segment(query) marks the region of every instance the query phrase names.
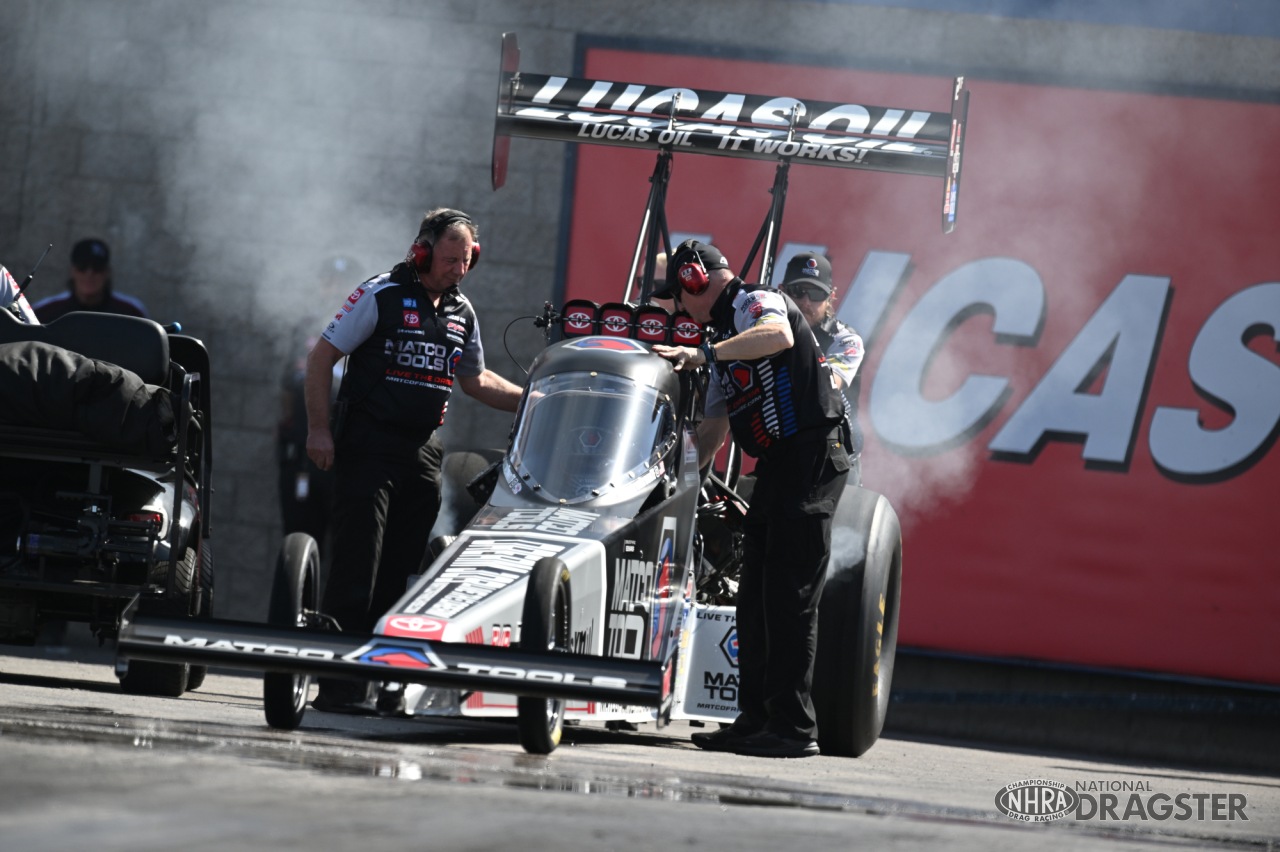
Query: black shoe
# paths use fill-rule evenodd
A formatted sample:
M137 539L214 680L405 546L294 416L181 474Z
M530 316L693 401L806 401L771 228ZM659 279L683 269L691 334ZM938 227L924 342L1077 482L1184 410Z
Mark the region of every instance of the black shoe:
M763 730L754 734L734 740L729 750L742 755L769 757L796 758L816 756L820 754L819 744L811 738L787 738L768 730Z
M752 735L752 732L737 725L730 725L711 732L696 732L691 735L691 740L693 744L702 749L716 751L733 751L735 744Z

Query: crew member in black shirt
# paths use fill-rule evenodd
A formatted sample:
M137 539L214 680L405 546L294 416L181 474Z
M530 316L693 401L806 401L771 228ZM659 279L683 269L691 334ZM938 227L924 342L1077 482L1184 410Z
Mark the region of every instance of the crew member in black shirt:
M756 482L744 525L744 549L737 600L739 659L739 715L732 725L714 732L693 734L693 742L701 748L772 757L805 757L820 753L811 690L817 640L818 608L830 553L832 516L848 475L843 401L807 323L795 304L774 289L745 283L730 272L727 261L714 246L687 240L674 251L668 266L668 287L654 295L675 299L699 324L710 326L709 339L699 348L655 345L654 352L672 361L677 370L711 366L704 418L699 427L699 453L704 464L713 456L729 430L744 452L756 458Z
M523 389L485 368L477 318L470 302L459 290L459 283L479 259L478 228L462 211L442 208L426 213L406 260L360 285L341 306L308 356L305 385L308 426L307 454L321 470L335 469L332 564L321 607L347 632L368 632L404 592L409 575L419 572L440 505L440 477L443 449L438 433L455 380L467 394L496 409L515 412ZM366 683L322 678L314 706L320 710L355 712L368 710ZM330 423L333 367L343 355L349 358L337 405L340 414L335 435Z

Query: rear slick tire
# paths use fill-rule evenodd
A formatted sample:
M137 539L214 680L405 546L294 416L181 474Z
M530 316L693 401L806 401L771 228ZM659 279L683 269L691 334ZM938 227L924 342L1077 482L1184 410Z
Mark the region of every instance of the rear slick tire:
M567 652L569 648L571 600L568 568L562 561L553 557L547 557L537 561L530 574L524 602L519 646L521 650ZM518 697L517 702L517 720L520 742L525 751L532 754L549 754L560 744L564 724L565 700L540 697Z
M902 548L900 522L885 496L859 486L848 486L835 515L831 561L820 605L818 644L812 691L822 754L858 758L877 742L886 719L896 655L902 572Z
M307 626L307 612L316 612L319 608L319 578L320 560L317 542L308 533L294 532L285 537L278 556L269 607L268 624L282 627ZM311 681L311 675L269 672L263 677L263 697L266 720L272 728L294 730L299 726L305 713Z

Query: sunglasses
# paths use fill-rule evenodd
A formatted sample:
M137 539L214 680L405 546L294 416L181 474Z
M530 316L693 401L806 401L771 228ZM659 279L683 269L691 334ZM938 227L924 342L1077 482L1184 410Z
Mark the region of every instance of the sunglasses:
M784 292L791 296L793 300L803 298L816 302L824 301L828 298L828 294L819 288L806 285L793 285L784 288Z

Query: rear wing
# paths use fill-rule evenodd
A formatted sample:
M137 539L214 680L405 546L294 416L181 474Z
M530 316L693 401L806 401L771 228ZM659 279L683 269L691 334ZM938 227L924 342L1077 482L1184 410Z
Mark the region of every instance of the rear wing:
M830 102L786 96L762 95L535 74L519 71L519 51L514 33L503 34L491 179L496 190L505 182L510 136L609 145L676 153L692 153L943 178L943 232L951 232L956 222L963 144L969 97L963 77L954 78L948 111Z

